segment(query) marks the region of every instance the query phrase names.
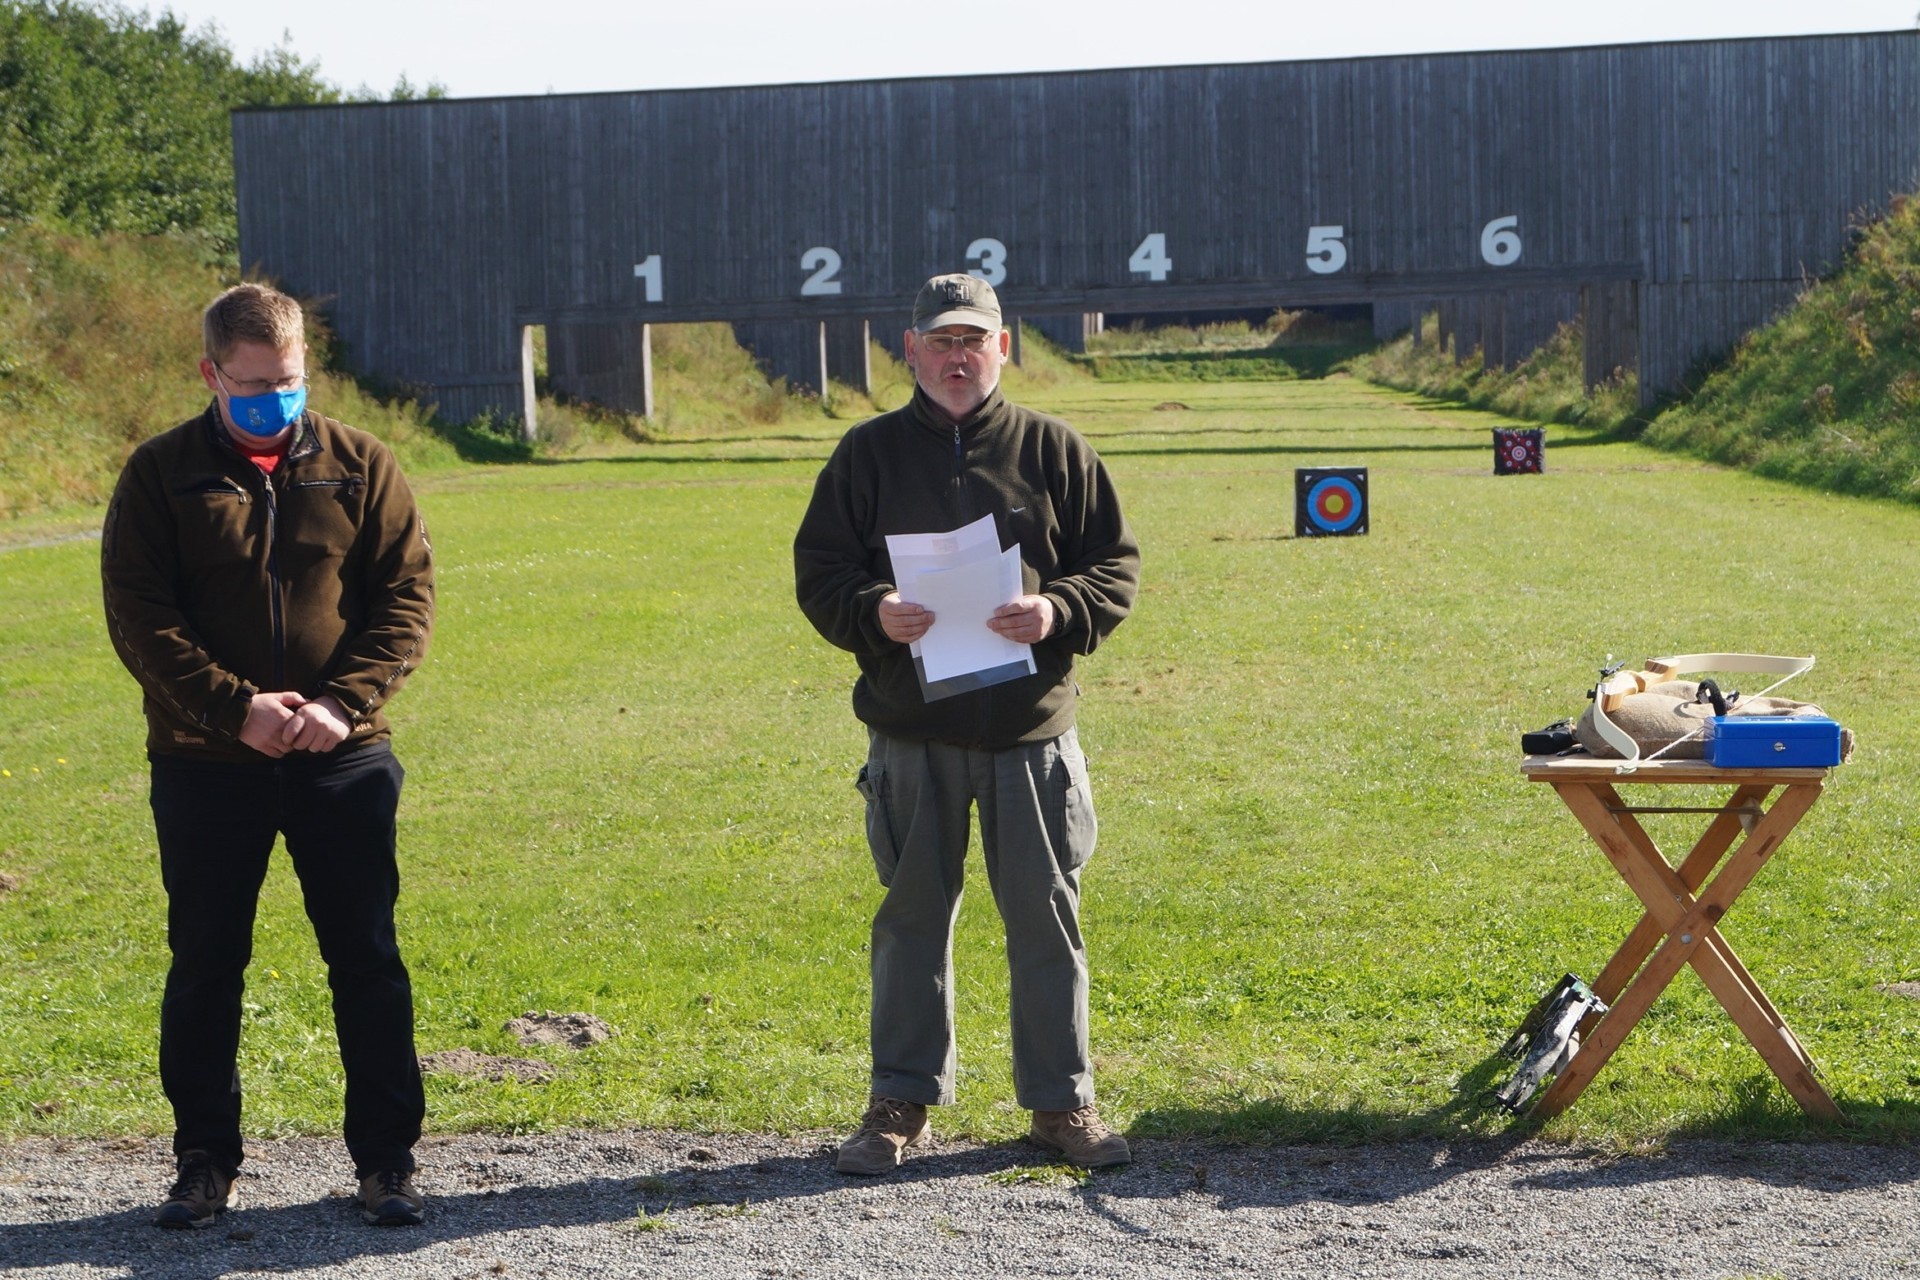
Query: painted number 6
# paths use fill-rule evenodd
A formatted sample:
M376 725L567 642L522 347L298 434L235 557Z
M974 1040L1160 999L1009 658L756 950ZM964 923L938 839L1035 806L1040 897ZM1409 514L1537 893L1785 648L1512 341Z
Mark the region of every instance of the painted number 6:
M801 296L839 295L842 291L842 283L834 278L842 266L841 256L833 249L825 247L815 247L807 250L801 257L801 268L815 272L801 285Z
M1495 266L1505 266L1514 263L1522 256L1522 242L1517 230L1517 216L1510 215L1495 219L1486 224L1481 233L1480 242L1481 255L1488 264Z
M1339 271L1346 264L1348 256L1346 248L1342 241L1344 230L1343 224L1309 227L1306 249L1306 264L1311 271L1318 274L1331 274Z
M978 260L978 265L969 269L968 273L995 287L1002 285L1006 278L1006 247L1003 242L993 238L981 238L975 240L966 247L965 256L969 261Z

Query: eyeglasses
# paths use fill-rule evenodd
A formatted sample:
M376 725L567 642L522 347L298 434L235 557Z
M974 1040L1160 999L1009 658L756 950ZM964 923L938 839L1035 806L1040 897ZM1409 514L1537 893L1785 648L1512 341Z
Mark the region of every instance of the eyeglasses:
M229 395L249 396L282 392L289 392L299 389L305 382L305 372L290 375L280 379L237 379L215 363L215 368L225 375Z
M922 334L919 340L931 353L944 355L949 353L958 346L973 354L986 350L989 343L997 335L993 333L973 333L960 335L937 333Z

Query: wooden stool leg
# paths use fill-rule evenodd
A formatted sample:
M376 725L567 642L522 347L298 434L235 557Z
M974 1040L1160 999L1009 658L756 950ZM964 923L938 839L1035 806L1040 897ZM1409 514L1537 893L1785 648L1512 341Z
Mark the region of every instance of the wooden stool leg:
M1635 953L1647 940L1648 927L1665 934L1665 942L1614 1002L1612 1010L1592 1026L1580 1050L1536 1104L1536 1112L1548 1117L1567 1107L1592 1080L1684 964L1691 962L1715 997L1793 1097L1811 1114L1837 1120L1843 1116L1813 1076L1811 1059L1715 926L1819 795L1819 784L1790 785L1696 901L1694 891L1744 824L1740 813L1722 812L1676 872L1631 814L1620 813L1619 796L1608 783L1555 783L1561 797L1647 908L1642 920L1603 973L1609 983L1619 983L1640 964ZM1746 810L1747 787L1735 792L1734 805Z
M1675 872L1688 891L1695 893L1742 830L1743 810L1764 800L1773 789L1772 784L1747 784L1736 788L1726 807L1729 811L1717 815ZM1592 984L1592 990L1611 1006L1665 932L1651 913L1645 913ZM1592 788L1620 829L1645 853L1665 860L1634 814L1618 812L1626 807L1623 799L1612 785L1597 784ZM1589 1019L1582 1029L1584 1035L1596 1019Z

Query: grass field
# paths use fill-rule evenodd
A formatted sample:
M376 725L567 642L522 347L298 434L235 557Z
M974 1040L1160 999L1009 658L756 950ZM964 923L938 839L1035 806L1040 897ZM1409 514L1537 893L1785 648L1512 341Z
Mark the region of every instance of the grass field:
M1859 754L1726 921L1725 932L1823 1066L1828 1087L1868 1140L1920 1137L1920 1005L1875 989L1917 977L1915 652L1908 589L1920 567L1920 511L1813 493L1566 427L1550 428L1546 476L1492 477L1487 416L1337 379L1285 383L1053 383L1028 397L1081 425L1109 460L1145 552L1138 612L1084 668L1082 725L1103 820L1084 915L1094 969L1094 1039L1104 1109L1136 1133L1343 1141L1505 1129L1476 1099L1502 1070L1489 1056L1537 996L1566 969L1591 977L1637 915L1624 888L1551 794L1518 779L1518 733L1579 710L1601 659L1720 648L1820 655L1820 666L1783 692L1818 701L1859 733ZM550 1054L563 1069L544 1086L431 1078L431 1126L441 1130L643 1125L790 1130L848 1124L865 1091L866 926L877 895L851 780L864 740L846 705L853 662L816 638L792 604L789 539L838 424L647 446L621 458L434 471L419 484L442 568L435 651L394 709L409 783L402 811L402 934L416 982L420 1049ZM165 1132L152 1057L165 949L134 686L110 654L98 615L94 542L34 540L71 522L9 525L0 574L0 869L17 883L0 897L0 1134ZM1813 1131L1690 973L1679 979L1584 1098L1546 1133L1625 1146L1678 1134L1795 1135ZM284 860L263 902L243 1053L253 1133L335 1129L340 1098L324 978ZM989 897L978 883L957 942L963 1096L941 1127L991 1138L1019 1133L1006 1059L1005 972ZM1370 466L1374 531L1363 539L1292 539L1292 468L1344 463ZM579 1055L519 1049L500 1024L527 1009L592 1010L621 1034Z

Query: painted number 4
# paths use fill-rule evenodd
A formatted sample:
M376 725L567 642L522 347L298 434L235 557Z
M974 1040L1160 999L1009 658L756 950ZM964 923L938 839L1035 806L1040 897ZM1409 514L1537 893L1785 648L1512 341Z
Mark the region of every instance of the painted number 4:
M1166 237L1164 233L1149 233L1134 251L1128 261L1129 270L1135 274L1144 274L1152 281L1161 282L1166 280L1173 264L1166 254Z

